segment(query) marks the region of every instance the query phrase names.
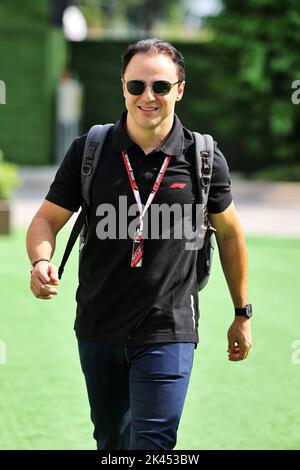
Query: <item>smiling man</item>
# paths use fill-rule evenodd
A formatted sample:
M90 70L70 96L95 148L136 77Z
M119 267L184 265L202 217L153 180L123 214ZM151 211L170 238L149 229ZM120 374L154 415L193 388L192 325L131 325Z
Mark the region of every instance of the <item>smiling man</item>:
M198 335L199 312L196 265L197 252L186 248L186 239L174 237L174 226L170 227L170 237L144 238L144 215L155 205L195 205L197 201L197 189L195 167L195 144L192 132L183 127L175 112L175 104L182 99L185 86L184 60L180 52L169 43L156 39L148 39L129 46L123 57L121 78L126 109L117 123L109 131L102 150L100 162L93 177L87 239L81 255L75 327L81 363L85 378L98 449L168 450L175 448L178 428L188 387ZM207 207L210 221L215 228L221 261L235 309L234 319L228 331L228 360L239 361L246 358L251 346L250 321L251 307L248 303L247 284L247 257L244 237L237 218L231 194L228 167L224 157L215 143L213 170ZM28 254L32 264L31 289L34 295L41 299L51 299L58 294L56 287L58 283L57 267L51 263L57 233L81 204L81 169L86 136L81 136L72 143L43 203L34 218L28 231L27 244ZM129 237L98 237L99 207L108 203L122 217L119 196L126 197L129 206L137 205L139 216L134 241Z
M152 54L138 53L133 56L128 58L124 63L122 74L123 90L127 111L126 127L128 135L144 150L145 154L149 153L163 144L171 131L174 120L174 110L176 102L182 99L185 84L184 77L184 71L166 54ZM126 62L130 58L130 62Z

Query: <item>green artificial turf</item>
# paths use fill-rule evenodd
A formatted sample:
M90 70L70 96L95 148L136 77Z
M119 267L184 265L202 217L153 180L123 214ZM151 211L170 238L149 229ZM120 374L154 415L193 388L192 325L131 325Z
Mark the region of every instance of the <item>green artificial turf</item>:
M261 238L251 237L247 240L250 262L250 298L254 306L253 333L254 339L252 352L246 361L235 363L227 361L226 332L233 318L233 308L216 255L211 280L201 296L200 344L195 352L194 367L178 435L177 449L300 449L300 365L292 363L292 343L300 338L299 293L300 239ZM25 231L16 231L10 237L0 236L0 339L6 350L6 364L0 364L0 449L94 449L88 403L73 330L77 268L77 250L72 254L59 289L61 294L49 302L35 299L29 289L29 266L25 250ZM63 231L58 240L58 250L54 259L57 264L68 233Z

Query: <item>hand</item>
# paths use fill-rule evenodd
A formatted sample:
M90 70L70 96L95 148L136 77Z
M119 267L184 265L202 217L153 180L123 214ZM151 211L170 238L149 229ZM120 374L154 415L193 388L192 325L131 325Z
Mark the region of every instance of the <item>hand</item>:
M252 345L251 332L250 319L244 317L235 317L234 321L230 327L227 334L228 342L228 359L231 361L238 361L246 359L249 353L250 349Z
M54 295L58 295L58 290L50 286L57 285L59 284L58 275L58 268L51 263L47 261L40 261L33 269L31 275L31 279L30 286L31 290L35 296L40 299L47 300L52 299Z

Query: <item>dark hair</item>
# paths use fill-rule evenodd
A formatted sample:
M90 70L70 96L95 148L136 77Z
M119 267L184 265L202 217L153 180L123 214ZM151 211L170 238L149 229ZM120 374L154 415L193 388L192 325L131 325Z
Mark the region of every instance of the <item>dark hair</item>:
M153 38L149 39L141 40L136 43L129 45L127 50L123 53L122 60L121 76L124 77L125 72L127 67L133 56L139 53L143 53L164 54L169 56L175 64L177 68L179 81L185 80L185 74L184 57L174 46L167 42L161 40L157 38Z

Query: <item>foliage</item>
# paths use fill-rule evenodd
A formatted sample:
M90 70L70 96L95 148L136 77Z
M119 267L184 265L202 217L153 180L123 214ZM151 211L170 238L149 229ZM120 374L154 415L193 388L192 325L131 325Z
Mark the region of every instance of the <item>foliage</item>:
M168 20L178 5L178 4L182 3L181 0L163 0L159 1L155 0L127 0L124 2L125 6L125 12L130 24L134 26L139 29L149 32L153 31L155 23L159 20Z
M285 181L296 182L294 181L300 182L300 164L293 165L283 165L275 166L265 170L261 170L251 175L251 178L256 180L273 181Z
M55 92L58 77L63 70L67 59L67 53L63 32L57 28L52 27L50 20L50 0L27 0L23 2L16 0L0 0L0 79L6 83L6 105L0 105L0 147L3 151L8 161L28 165L50 164L55 154L54 115Z
M207 19L207 25L215 32L215 42L220 51L221 65L231 79L230 89L226 90L231 104L230 124L232 135L236 135L236 142L243 156L249 159L246 167L251 171L266 162L273 164L289 160L296 162L299 155L298 132L300 125L300 107L292 104L291 98L293 81L300 78L300 57L299 53L300 37L300 5L298 0L286 0L279 2L272 0L223 0L223 9L218 16Z
M3 161L3 153L0 149L0 199L8 199L11 197L13 190L18 186L19 180L17 166L13 164Z
M184 0L111 0L107 1L97 0L76 0L76 3L83 13L88 23L90 29L100 28L113 28L121 24L126 25L132 34L141 31L150 35L153 31L157 22L161 22L169 23L175 20L180 28L180 17L176 14L181 8Z

